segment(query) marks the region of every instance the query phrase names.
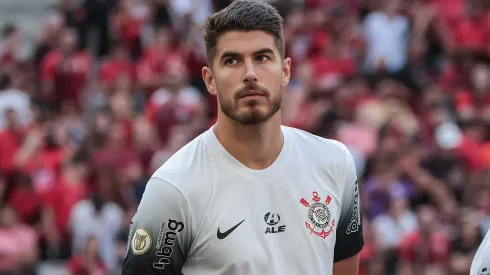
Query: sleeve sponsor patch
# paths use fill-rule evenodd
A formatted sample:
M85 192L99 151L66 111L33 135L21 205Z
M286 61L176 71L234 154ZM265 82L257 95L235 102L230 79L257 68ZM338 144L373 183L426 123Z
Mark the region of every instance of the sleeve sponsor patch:
M174 248L174 245L177 238L178 233L184 230L184 223L177 221L178 220L169 219L166 223L164 222L162 223L157 242L156 247L156 254L158 261L153 263L153 267L157 269L165 269L165 266L171 264L171 259Z
M358 182L356 179L355 186L353 202L353 208L351 220L347 228L346 233L349 234L353 233L358 231L361 223L360 210L359 200L360 201L359 195L359 191Z
M140 227L136 229L136 230L131 241L131 248L133 252L134 255L141 255L145 254L151 249L152 243L152 237L149 231L142 227Z

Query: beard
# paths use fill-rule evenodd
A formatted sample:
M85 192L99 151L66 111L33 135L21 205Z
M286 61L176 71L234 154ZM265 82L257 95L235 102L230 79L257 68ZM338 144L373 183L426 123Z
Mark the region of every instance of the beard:
M266 89L254 83L250 83L243 88L237 91L232 99L228 99L223 96L221 92L217 93L221 109L224 114L231 119L243 125L255 125L266 121L271 118L274 114L280 110L282 101L282 86L275 96L271 97L271 93ZM237 102L242 94L251 90L259 91L263 92L268 101L267 109L265 111L259 106L259 102L252 100L248 102L245 110L239 110Z

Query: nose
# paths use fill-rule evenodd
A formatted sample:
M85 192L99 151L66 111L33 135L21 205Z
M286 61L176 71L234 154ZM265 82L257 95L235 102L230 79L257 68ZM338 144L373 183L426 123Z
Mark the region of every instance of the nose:
M245 67L245 72L242 80L244 83L253 82L257 82L258 80L257 74L256 73L254 69L253 62L251 61L246 61L245 64L244 69Z

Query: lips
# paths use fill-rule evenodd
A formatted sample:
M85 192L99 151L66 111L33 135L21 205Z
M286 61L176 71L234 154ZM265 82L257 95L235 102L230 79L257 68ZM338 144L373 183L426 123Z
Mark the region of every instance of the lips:
M247 91L246 91L240 94L239 98L242 98L252 96L265 96L265 93L257 90L249 90Z

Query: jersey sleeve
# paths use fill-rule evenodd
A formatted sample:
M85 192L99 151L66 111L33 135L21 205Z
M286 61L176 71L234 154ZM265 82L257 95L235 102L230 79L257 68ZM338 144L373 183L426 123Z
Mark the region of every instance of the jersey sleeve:
M355 255L360 252L364 244L361 222L360 195L356 171L353 158L349 151L344 146L346 154L346 174L342 199L342 205L340 217L337 229L336 230L336 243L334 251L334 262L340 261Z
M122 275L134 275L138 274L153 275L159 274L164 275L180 275L191 245L191 218L186 199L178 189L166 181L156 178L151 178L148 183L140 204L131 224L128 239L126 255L123 262Z

